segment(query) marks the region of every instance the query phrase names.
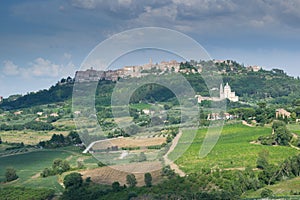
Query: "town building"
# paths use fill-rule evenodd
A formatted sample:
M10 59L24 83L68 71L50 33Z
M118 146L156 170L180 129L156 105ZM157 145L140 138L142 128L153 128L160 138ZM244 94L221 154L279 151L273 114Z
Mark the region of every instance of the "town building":
M276 118L282 117L283 119L288 118L292 117L291 116L291 113L285 110L286 109L279 108L281 109L276 109Z
M249 71L257 72L263 68L259 66L254 65L256 66L248 66L247 69Z

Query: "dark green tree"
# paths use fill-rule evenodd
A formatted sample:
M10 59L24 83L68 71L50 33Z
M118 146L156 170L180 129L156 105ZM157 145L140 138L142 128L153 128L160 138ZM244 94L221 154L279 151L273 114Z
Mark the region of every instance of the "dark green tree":
M113 182L112 185L112 189L115 193L116 192L120 191L121 187L120 188L120 183L118 182Z
M278 145L287 146L288 146L290 141L291 141L292 137L292 135L286 127L280 127L276 129L275 134L275 141L276 141Z
M74 172L73 173L66 175L64 179L63 183L66 189L76 189L82 186L83 182L82 175L80 173Z
M18 179L18 175L16 174L16 170L14 168L10 167L8 168L7 168L5 173L6 181L8 182Z
M147 187L151 187L152 185L152 175L150 173L146 173L145 175L144 173L144 180L145 184Z
M135 187L137 183L137 182L136 178L134 174L130 174L126 176L126 181L130 188L131 187Z

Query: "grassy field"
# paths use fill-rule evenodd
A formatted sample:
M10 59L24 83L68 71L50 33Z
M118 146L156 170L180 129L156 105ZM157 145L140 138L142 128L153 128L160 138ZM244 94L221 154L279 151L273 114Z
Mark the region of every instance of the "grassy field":
M142 103L138 103L140 104L131 104L130 107L132 108L141 110L146 109L150 109L152 105L150 104Z
M60 149L52 150L44 150L31 152L29 153L13 155L12 156L0 157L0 182L5 181L5 171L7 167L12 167L16 169L19 179L10 183L0 184L0 187L8 185L19 186L34 187L34 188L38 187L49 188L53 189L57 191L62 191L62 186L58 182L58 176L53 176L45 178L41 178L39 175L42 170L47 167L51 167L53 161L57 158L66 159L71 165L71 167L77 167L77 161L83 161L85 167L89 168L93 168L97 166L97 162L92 156L82 155L79 150L75 147L68 147Z
M293 179L280 182L280 183L262 188L254 192L249 192L244 195L245 196L249 197L248 198L252 197L252 198L256 197L260 197L260 195L263 189L266 188L272 190L273 194L277 196L289 196L291 192L292 191L300 194L300 177L298 177ZM300 197L299 195L297 199L299 199Z
M299 135L300 135L300 124L296 123L298 124L288 124L287 126L289 130L293 133L295 133Z
M256 166L256 161L258 153L264 149L269 151L269 163L277 163L289 157L300 153L299 151L290 147L276 146L265 146L256 144L252 144L249 142L256 140L259 136L271 134L271 129L263 127L249 127L239 124L233 124L224 126L222 133L216 145L208 155L204 158L199 158L199 151L207 130L208 129L200 129L197 133L195 139L185 152L176 162L182 170L188 173L196 172L203 168L218 168L222 169L231 168L233 169L238 168L242 168L248 166L255 168ZM186 141L187 137L181 137L178 144L173 153L176 153L176 148L182 148L186 147ZM182 135L188 135L187 131ZM170 156L172 159L172 154Z
M69 131L39 131L26 130L22 131L0 131L0 136L4 142L5 141L11 143L18 143L23 142L24 144L35 145L37 144L41 141L45 141L51 139L52 135L55 134L61 134L65 135L65 136L69 134Z

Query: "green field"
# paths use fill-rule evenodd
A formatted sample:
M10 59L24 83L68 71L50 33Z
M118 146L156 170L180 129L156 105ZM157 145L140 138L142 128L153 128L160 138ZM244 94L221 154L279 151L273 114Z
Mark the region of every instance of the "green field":
M289 196L291 195L291 191L294 193L300 194L300 177L298 177L296 178L284 181L281 182L274 185L264 187L254 192L248 192L243 196L252 197L259 197L261 193L264 188L268 188L268 189L272 190L273 194L277 196ZM298 200L300 197L299 195L297 198Z
M152 105L150 104L142 103L138 103L140 104L131 104L130 107L136 109L141 110L146 109L150 109Z
M295 133L299 135L300 135L300 124L296 123L298 124L288 124L287 126L289 130L293 133Z
M271 134L271 129L263 127L250 127L239 124L235 124L231 125L225 125L217 144L205 158L199 158L199 151L207 130L208 129L199 129L193 142L188 149L176 162L182 170L183 170L187 173L194 173L204 168L217 168L224 169L228 168L237 169L243 168L247 166L254 168L256 167L256 160L259 152L264 149L269 151L269 162L277 164L278 162L282 161L288 157L298 154L300 152L290 147L276 146L265 146L257 144L252 144L249 142L256 140L259 136ZM177 148L186 147L185 141L189 133L185 131L174 151L174 153L178 152ZM169 157L172 158L172 153Z
M19 154L10 156L0 157L0 182L5 181L5 171L7 167L12 167L16 169L19 179L16 181L2 185L3 186L9 185L18 186L32 187L37 188L37 187L48 188L53 189L57 191L62 191L62 186L58 182L58 176L53 176L45 178L41 178L39 175L42 170L47 167L51 167L53 161L57 158L65 159L69 161L71 167L77 167L77 160L83 160L85 167L96 167L97 163L93 157L80 154L80 151L74 147L68 147L66 148L59 149L53 150L45 150L30 152L31 153Z

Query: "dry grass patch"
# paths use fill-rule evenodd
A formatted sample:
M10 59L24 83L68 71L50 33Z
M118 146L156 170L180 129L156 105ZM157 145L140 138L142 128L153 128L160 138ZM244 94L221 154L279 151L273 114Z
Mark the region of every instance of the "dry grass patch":
M1 140L6 142L13 143L19 143L23 142L26 145L35 145L42 141L50 140L53 134L62 134L66 137L69 133L69 131L36 131L26 130L24 131L4 131L0 132L0 137L3 139Z
M148 173L147 172L151 173L153 179L152 183L155 184L159 183L162 177L161 176L161 172L160 170L149 172L153 166L154 165L162 165L158 162L146 162L142 163L136 163L123 165L119 165L108 167L108 166L100 168L93 169L79 172L83 175L84 179L88 177L91 177L92 181L97 183L110 185L114 182L117 181L122 185L126 184L126 176L131 173L125 171L133 171L136 173L133 173L135 176L137 180L137 185L140 186L146 185L144 183L144 173ZM154 167L157 169L158 167L159 166Z
M155 138L116 138L108 140L104 140L95 144L93 147L93 149L102 149L106 147L114 146L118 146L119 148L126 147L140 147L151 146L160 145L166 142L166 138L162 137L157 137Z

